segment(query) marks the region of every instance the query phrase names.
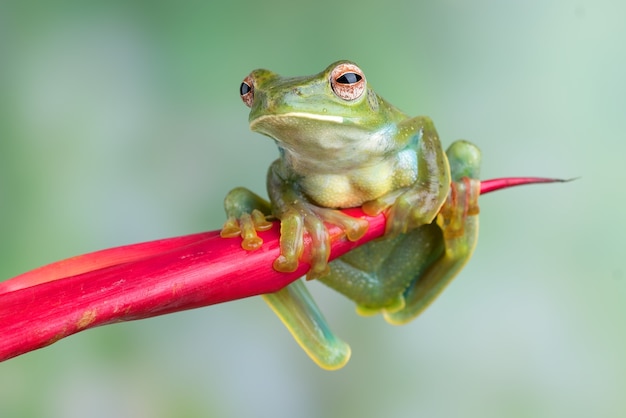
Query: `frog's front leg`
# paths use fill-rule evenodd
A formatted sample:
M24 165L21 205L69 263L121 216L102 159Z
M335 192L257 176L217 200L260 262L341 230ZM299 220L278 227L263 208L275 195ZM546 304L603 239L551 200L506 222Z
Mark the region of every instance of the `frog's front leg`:
M399 125L398 140L415 149L417 160L417 179L411 186L396 190L378 199L363 204L364 213L374 216L386 210L387 217L386 234L393 236L432 222L443 204L450 189L450 168L432 120L424 116L419 116L408 120Z
M281 160L277 160L271 165L268 175L268 191L272 204L273 213L281 221L280 238L280 255L275 261L273 265L277 271L286 272L295 271L304 248L305 232L311 239L309 264L311 268L307 274L307 279L311 279L324 276L329 272L328 261L330 250L330 238L324 222L339 226L345 232L348 239L353 241L359 239L367 231L368 225L367 221L348 216L338 210L321 207L314 204L301 192L297 175L289 173L285 168Z
M332 370L340 368L348 362L350 355L350 347L332 333L322 314L301 280L299 280L276 292L262 295L264 299L285 325L295 339L310 357L321 367ZM242 247L247 250L254 250L262 246L262 240L256 233L270 228L272 224L265 219L272 213L270 203L245 188L236 188L226 195L224 205L228 218L221 232L222 237L243 237ZM280 212L284 219L281 223L281 230L292 236L292 242L298 241L293 237L295 225L302 224L301 231L309 223L300 221L298 217ZM278 199L280 207L289 206ZM297 205L304 215L311 215ZM284 198L293 197L288 193L284 193ZM289 254L281 245L281 252ZM291 253L296 255L301 252L297 250ZM286 243L293 246L295 243ZM297 268L297 256L295 260Z

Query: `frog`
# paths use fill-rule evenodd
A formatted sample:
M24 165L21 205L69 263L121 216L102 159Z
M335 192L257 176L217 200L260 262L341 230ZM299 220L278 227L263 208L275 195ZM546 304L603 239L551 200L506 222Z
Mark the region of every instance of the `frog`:
M391 324L404 324L419 315L439 294L470 258L477 241L480 151L473 143L457 140L444 152L432 119L426 116L411 117L386 101L374 91L360 67L354 62L342 60L311 76L285 77L266 69L253 70L240 85L241 100L250 108L249 125L251 130L271 138L277 146L280 156L270 165L267 175L268 200L241 186L228 193L224 201L227 219L221 231L224 238L240 237L242 249L249 251L259 250L264 243L257 233L272 228L272 220L280 220L280 255L273 261L273 268L280 272L294 272L303 261L310 265L305 279L318 280L354 301L359 314L370 315L381 313ZM297 280L284 288L262 296L307 354L322 368L334 370L344 367L351 355L350 346L334 334L302 280ZM369 216L385 215L386 221L385 236L360 246L329 263L330 243L328 224L338 226L348 240L356 241L367 232L368 221L345 214L342 209L359 207ZM309 251L305 254L305 240L310 240Z

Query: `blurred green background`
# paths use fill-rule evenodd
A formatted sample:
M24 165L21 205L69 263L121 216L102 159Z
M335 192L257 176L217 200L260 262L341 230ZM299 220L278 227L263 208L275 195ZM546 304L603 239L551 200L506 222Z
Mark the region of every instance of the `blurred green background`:
M315 282L309 285L335 331L353 346L353 358L343 370L327 373L312 363L259 298L87 331L45 348L0 364L0 417L481 417L626 417L626 307L624 185L626 91L626 3L615 1L367 1L319 0L306 2L270 0L221 2L201 1L0 1L0 280L66 257L113 246L219 228L223 222L222 199L229 189L242 185L263 194L265 170L277 154L272 141L247 130L247 110L238 97L239 84L252 68L265 67L285 75L315 74L337 58L357 61L378 93L408 113L432 116L445 144L464 137L481 146L484 158L483 178L522 175L581 177L573 183L522 188L482 197L482 236L473 260L446 292L419 319L401 328L388 325L379 317L357 317L352 303Z

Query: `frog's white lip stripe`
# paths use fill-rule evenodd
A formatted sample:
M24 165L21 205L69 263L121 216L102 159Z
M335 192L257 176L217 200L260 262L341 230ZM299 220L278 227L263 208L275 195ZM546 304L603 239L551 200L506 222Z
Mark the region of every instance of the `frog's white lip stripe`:
M313 119L323 121L338 123L344 123L344 118L340 116L330 115L324 115L302 112L288 112L288 113L272 115L267 115L259 117L257 121L267 118L274 118L291 117L307 119Z
M330 115L324 115L316 114L301 112L288 112L290 113L283 114L283 116L292 117L299 117L318 120L339 123L344 123L344 118L340 116Z

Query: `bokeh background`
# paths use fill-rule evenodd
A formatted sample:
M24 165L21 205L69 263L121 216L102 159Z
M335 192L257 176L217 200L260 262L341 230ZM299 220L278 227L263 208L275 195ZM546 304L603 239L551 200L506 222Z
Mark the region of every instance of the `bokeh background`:
M238 97L238 85L251 69L265 67L285 75L315 74L337 58L357 61L378 93L408 113L432 116L445 144L462 137L479 144L484 155L483 178L522 175L581 177L573 183L513 189L481 198L482 234L474 259L434 305L413 323L402 327L388 326L380 317L364 318L355 315L353 304L317 283L309 284L335 331L353 346L353 360L341 371L326 372L312 363L259 298L86 331L45 348L0 364L0 417L8 417L450 417L626 417L626 307L624 185L626 98L626 3L608 0L494 1L296 1L0 1L0 280L66 257L113 246L219 228L223 222L222 199L229 189L242 185L263 194L265 170L277 154L272 141L247 130L247 110Z

